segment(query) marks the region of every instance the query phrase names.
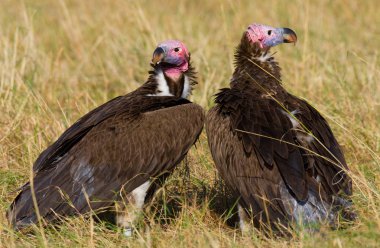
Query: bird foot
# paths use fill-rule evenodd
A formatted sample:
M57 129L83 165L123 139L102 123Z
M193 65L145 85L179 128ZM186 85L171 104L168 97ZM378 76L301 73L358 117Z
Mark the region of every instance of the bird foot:
M131 227L127 227L123 228L123 235L127 238L129 238L133 236L133 228Z

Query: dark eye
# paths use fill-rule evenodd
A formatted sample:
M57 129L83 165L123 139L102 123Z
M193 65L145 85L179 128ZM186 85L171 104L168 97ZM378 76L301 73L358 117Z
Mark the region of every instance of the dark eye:
M179 52L181 50L179 49L181 48L178 47L174 48L174 50L175 52Z
M268 35L271 35L272 31L273 30L269 30L268 33Z

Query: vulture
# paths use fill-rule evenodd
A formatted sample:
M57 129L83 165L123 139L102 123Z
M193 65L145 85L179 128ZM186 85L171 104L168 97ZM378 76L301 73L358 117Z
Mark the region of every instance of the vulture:
M11 204L7 214L10 223L17 230L23 230L42 219L43 223L50 223L65 217L111 209L116 210L116 223L124 232L127 237L133 234L133 224L144 205L173 170L184 158L202 131L205 117L203 108L187 99L196 83L196 73L190 62L190 55L185 45L181 41L169 40L159 44L153 54L152 67L147 80L143 85L132 92L115 98L87 113L66 130L56 141L40 154L33 166L33 179L20 188L20 192Z
M295 96L286 91L281 82L280 68L269 48L282 43L295 43L297 39L296 33L288 28L276 28L259 24L252 24L245 31L235 52L235 67L229 87L220 90L215 97L215 105L208 112L206 118L206 129L210 150L217 169L224 182L238 197L238 205L239 225L243 232L250 229L251 223L262 230L284 230L301 224L312 225L324 223L334 224L340 213L346 213L347 217L353 217L354 212L349 210L351 205L352 183L347 173L348 169L342 150L327 122L319 112L306 101Z

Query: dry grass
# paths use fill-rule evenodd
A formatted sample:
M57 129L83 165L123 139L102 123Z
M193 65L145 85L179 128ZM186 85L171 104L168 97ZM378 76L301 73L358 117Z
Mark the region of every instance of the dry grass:
M380 241L380 110L380 79L379 56L380 32L378 28L380 21L380 4L376 1L330 1L326 0L294 1L167 1L163 4L156 1L130 1L126 0L104 1L96 0L86 1L62 0L58 1L2 0L0 14L0 209L0 246L62 246L102 246L204 247L294 247L332 246L341 247L376 246ZM66 221L59 230L52 228L37 230L35 235L23 235L11 231L3 214L15 194L14 190L29 178L32 164L38 155L72 123L87 111L112 98L135 89L145 81L151 54L158 41L173 38L184 40L192 53L193 63L199 72L199 84L191 99L207 109L212 105L212 96L218 89L227 85L232 72L233 51L245 27L252 21L277 26L289 26L298 32L299 42L296 47L284 45L276 48L276 56L282 67L284 84L292 92L307 99L327 117L344 149L354 178L354 200L360 218L356 223L344 230L324 230L318 233L295 232L291 239L267 238L255 233L250 237L241 237L238 230L228 227L223 218L213 210L214 193L220 193L215 185L215 171L207 146L206 137L203 133L197 149L192 149L189 155L190 180L184 182L180 169L168 182L158 202L175 202L179 207L175 215L165 203L152 206L146 217L151 227L149 232L140 227L140 236L128 241L112 227L83 218L73 218Z

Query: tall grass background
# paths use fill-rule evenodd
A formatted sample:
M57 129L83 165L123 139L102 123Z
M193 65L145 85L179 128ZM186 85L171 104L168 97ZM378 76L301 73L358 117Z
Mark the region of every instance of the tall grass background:
M118 0L112 1L38 0L2 0L0 4L0 238L0 247L30 247L37 246L60 247L123 247L257 247L377 247L380 242L380 71L379 65L380 31L380 3L374 0L360 1L351 0L241 1L196 0L188 1L146 1ZM152 52L158 42L167 39L178 39L184 41L191 52L193 65L197 68L199 83L190 99L208 109L212 106L213 95L221 88L228 86L233 69L233 52L245 28L252 22L293 28L298 34L297 46L283 45L273 49L282 68L283 84L291 92L308 100L326 117L345 152L354 182L354 201L359 217L355 223L340 231L322 227L321 232L294 231L290 238L266 237L257 232L243 237L239 230L226 224L226 215L214 210L215 195L223 195L207 144L206 134L202 133L199 143L189 153L186 165L182 164L156 197L156 203L147 209L137 236L128 240L112 225L97 222L92 218L77 217L65 220L59 228L36 229L34 234L24 235L11 230L4 213L21 185L29 179L32 165L38 155L75 121L88 111L114 97L128 93L145 82ZM168 207L169 202L176 206L176 211Z

